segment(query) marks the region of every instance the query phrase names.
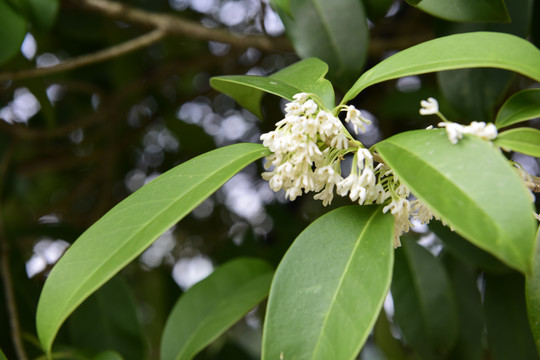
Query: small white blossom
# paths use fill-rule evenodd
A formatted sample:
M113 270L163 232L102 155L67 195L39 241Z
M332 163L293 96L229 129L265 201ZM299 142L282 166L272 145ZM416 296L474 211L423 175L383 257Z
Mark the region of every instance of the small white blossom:
M335 148L338 149L347 149L348 147L348 140L345 134L341 132L342 133L337 134L331 141L330 146Z
M371 121L361 116L361 112L352 105L344 107L347 112L346 119L345 117L345 122L349 123L349 122L353 125L354 131L357 135L360 129L361 132L365 132L365 125L370 125Z
M309 116L315 114L317 111L318 107L317 105L313 100L309 99L302 105L302 111L306 114L304 115Z
M485 140L492 140L496 138L498 134L497 129L495 125L491 123L486 124L485 122L477 122L473 121L470 125L465 127L464 132L476 136Z
M272 154L266 157L265 169L269 171L262 172L262 178L268 181L270 188L274 191L284 190L286 198L293 200L304 193L315 192L314 199L321 200L324 206L331 204L335 193L359 204L386 204L383 208L384 213L390 212L395 217L395 233L394 246L400 246L399 236L412 228L411 218L416 218L425 224L434 216L428 207L418 200L409 201L410 191L390 168L381 162L375 168L373 154L356 140L351 139L340 120L330 112L319 108L316 102L306 93L295 94L293 101L285 106L285 118L276 123L276 129L260 136L263 145L271 150ZM493 130L490 126L475 123L465 130L462 125L451 123L444 123L444 127L453 134L451 141L457 141L466 132L488 139L493 137ZM364 126L370 123L354 106L341 106L347 113L345 122L353 124L355 132L364 130ZM353 157L347 177L343 178L341 174L342 161L351 154ZM428 100L427 105L434 106Z
M309 94L307 93L298 93L293 96L293 97L298 103L302 103L306 102L309 98Z
M449 122L441 122L437 125L440 127L444 127L447 133L448 138L452 144L457 144L458 141L463 138L463 134L470 134L485 140L492 140L496 138L498 134L496 126L492 123L478 122L473 121L470 125L466 126L457 123Z
M460 139L462 138L464 133L463 126L459 124L450 122L441 122L437 125L440 127L444 127L447 133L448 138L452 144L457 144Z
M429 115L436 114L439 112L439 108L437 100L432 97L430 97L426 100L422 100L420 103L422 107L419 111L421 115Z

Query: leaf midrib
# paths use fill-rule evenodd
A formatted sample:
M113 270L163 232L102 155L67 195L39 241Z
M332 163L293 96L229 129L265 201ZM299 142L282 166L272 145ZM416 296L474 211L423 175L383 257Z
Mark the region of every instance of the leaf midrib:
M477 204L463 188L458 186L452 181L446 177L436 168L429 163L423 160L421 157L410 151L407 148L388 140L385 140L405 153L414 158L417 162L422 164L430 169L432 173L436 175L439 179L442 179L443 183L449 184L461 194L463 199L465 199L476 208L478 212L482 214L485 218L492 219L492 217L481 207ZM411 186L401 175L400 178L414 194L417 197L419 193L416 191L416 187ZM503 233L497 222L492 222L498 235ZM469 231L463 231L462 227L450 224L456 229L467 235ZM427 204L430 209L436 208L429 201L425 201L421 195L421 197L423 202ZM499 237L497 237L493 240L497 243L499 242ZM386 158L385 161L389 163Z
M342 276L334 293L332 297L331 305L328 309L324 318L323 324L321 328L321 331L317 340L315 350L314 348L313 355L315 355L319 351L319 347L321 343L321 339L324 337L326 326L327 321L328 323L329 316L333 309L336 303L336 299L343 282L346 276ZM369 226L374 219L378 214L379 209L373 212L372 214L366 222L361 232L358 236L353 249L345 267L343 273L344 274L348 273L347 269L348 270L351 265L353 259L363 239L365 234L368 230Z
M316 11L320 18L324 28L326 29L330 43L334 49L334 54L338 60L341 67L345 67L345 62L343 57L340 51L339 52L339 47L327 21L326 17L324 17L324 12L321 8L320 4L318 0L313 0L313 4Z
M180 357L188 351L186 350L193 350L189 347L195 342L191 341L199 334L202 327L208 323L208 319L211 319L217 308L219 308L222 304L227 302L222 298L219 299L213 307L212 312L207 314L202 321L199 322L199 323L191 334L186 340L181 350L178 354L176 358L178 360L182 358ZM248 281L240 287L239 292L246 287L257 280L259 280L269 275L272 272L263 272ZM268 295L268 291L267 294L262 296L256 303L258 303ZM215 339L220 333L213 337ZM248 313L249 311L248 309L244 314ZM225 299L231 298L230 296Z

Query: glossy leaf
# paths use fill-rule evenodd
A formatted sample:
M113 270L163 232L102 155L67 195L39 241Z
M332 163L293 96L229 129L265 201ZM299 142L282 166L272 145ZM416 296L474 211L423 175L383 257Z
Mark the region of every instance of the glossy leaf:
M29 12L30 19L32 20L32 24L36 26L40 29L48 30L53 26L57 16L59 8L59 0L27 0L27 4Z
M470 68L437 72L437 82L445 98L452 104L454 108L460 111L461 118L473 119L477 121L492 122L495 111L495 106L501 102L512 81L515 77L514 73L505 70L489 68ZM509 33L525 39L529 33L530 25L532 18L533 0L504 0L512 22L484 23L456 22L440 22L435 33L438 37L448 35L476 31L487 31ZM478 2L467 2L474 5Z
M486 68L471 68L437 72L437 80L440 89L443 95L454 108L459 111L460 118L474 119L475 121L492 122L495 105L500 102L503 94L507 89L509 84L514 78L514 74L510 72L498 69Z
M37 329L39 338L44 349L49 353L55 336L63 322L79 305L85 299L148 247L156 238L186 215L230 178L248 164L269 153L261 144L236 144L209 152L184 163L165 173L140 189L112 209L84 233L68 250L52 270L45 283L37 309Z
M281 11L285 12L287 15L292 16L290 2L290 0L271 0L271 3L273 6Z
M383 351L387 359L398 360L407 360L406 353L410 350L406 349L402 343L392 335L392 330L391 325L384 310L381 310L373 331L373 341L378 348Z
M529 359L533 360L539 358L527 319L526 306L524 295L524 283L522 275L517 273L513 273L500 276L490 274L486 274L485 279L484 302L484 312L486 320L486 328L493 359Z
M105 351L92 358L92 360L123 360L122 356L116 352L112 351Z
M503 0L477 0L473 1L467 0L455 0L451 2L436 0L423 0L416 6L421 10L434 16L450 21L473 22L493 22L510 21L510 17L507 11Z
M413 194L422 200L439 216L453 226L460 235L498 258L510 266L526 274L531 270L536 228L530 196L522 181L504 156L488 142L472 136L466 136L456 145L451 144L444 129L410 131L396 135L377 144L376 148L384 160L411 190Z
M81 305L68 320L68 326L71 343L79 348L100 352L112 349L123 355L123 358L137 360L145 357L146 351L146 340L143 334L143 329L138 316L136 302L127 284L121 278L115 277L108 282L85 301Z
M0 25L0 64L4 63L11 58L18 52L26 34L27 24L26 20L10 6L9 2L5 1L0 1Z
M268 295L273 274L273 269L264 261L251 258L238 258L223 265L208 277L195 285L182 295L174 307L167 321L164 331L161 346L161 359L191 359L200 351L240 319Z
M366 13L368 18L372 21L376 21L385 16L394 2L393 0L363 0L362 2L365 8Z
M483 343L482 341L484 334L484 320L482 312L482 304L481 295L478 287L479 273L472 267L467 265L448 254L443 254L441 257L450 281L453 293L455 296L457 308L458 335L457 340L448 357L450 359L473 360L484 360L484 355Z
M210 81L211 86L217 90L229 95L245 108L261 118L260 102L264 92L279 96L292 101L294 94L302 92L314 93L318 95L328 109L333 109L334 105L334 93L333 88L330 82L324 78L328 70L328 66L322 61L316 58L309 58L296 63L277 72L267 77L257 76L244 76L238 75L213 77Z
M506 149L518 152L535 157L540 157L540 130L532 128L517 128L501 132L494 142L496 145Z
M535 118L540 117L540 89L526 89L515 94L511 97L503 104L498 113L495 122L498 129Z
M330 1L322 0L298 0L290 2L291 16L282 11L278 11L286 29L287 34L291 41L297 53L301 58L316 57L326 62L330 67L329 77L339 84L348 87L352 84L353 80L360 75L367 56L368 40L368 29L366 16L361 1L339 0Z
M526 277L526 292L525 292L528 316L529 323L537 350L540 355L540 227L537 235L536 250L534 260L534 265L532 273Z
M376 320L390 285L393 256L393 216L382 213L380 206L348 206L329 212L311 224L298 236L278 267L272 284L264 327L262 359L352 359L356 357L372 328Z
M411 240L402 241L402 247L396 250L394 271L391 290L394 303L395 318L407 341L424 359L433 359L444 358L456 341L458 334L457 308L448 277L441 263L427 250Z
M479 67L490 67L510 70L540 81L540 50L526 40L509 34L485 32L472 32L474 33L457 34L439 38L425 42L402 51L380 62L361 76L343 98L342 103L346 103L354 98L365 88L377 83L406 76L453 69Z
M505 265L500 261L487 252L479 248L470 242L461 237L461 236L447 227L441 224L441 222L432 220L429 224L429 228L438 238L444 242L445 247L451 254L465 263L473 266L482 270L494 273L500 273L509 272L510 268Z

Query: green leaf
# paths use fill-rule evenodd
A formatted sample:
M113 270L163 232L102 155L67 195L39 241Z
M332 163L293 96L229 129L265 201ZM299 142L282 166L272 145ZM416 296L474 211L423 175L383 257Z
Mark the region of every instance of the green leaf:
M97 352L113 349L123 356L123 358L137 360L145 357L147 351L146 342L137 312L135 300L127 284L121 278L115 277L108 282L79 306L69 319L68 326L71 343L79 348L83 348Z
M448 101L461 112L461 117L487 122L493 121L495 106L501 102L512 81L515 77L514 73L505 70L484 68L475 68L471 69L462 69L437 72L437 81L442 92ZM509 33L525 39L528 34L532 17L533 0L506 0L507 9L512 21L503 23L440 22L436 28L436 33L438 37L446 35L476 31L487 31ZM467 2L471 4L476 4L476 2Z
M392 328L390 323L384 310L381 310L379 314L378 318L373 331L373 342L383 352L387 359L398 360L407 360L406 353L408 349L406 350L401 342L392 335Z
M437 359L444 358L456 341L458 334L458 324L456 303L450 285L448 277L441 263L427 250L411 240L404 240L401 248L396 249L394 270L391 290L394 303L395 317L408 343L425 359Z
M467 135L457 144L451 144L444 129L412 131L401 133L379 143L376 148L384 160L417 197L421 199L435 213L454 227L459 234L474 244L490 253L512 267L526 273L531 270L536 228L530 194L517 174L503 155L487 141Z
M537 350L540 355L540 227L537 234L536 249L534 260L534 265L532 273L526 277L526 284L525 292L528 316L529 323Z
M473 1L467 0L453 0L452 2L436 0L423 0L416 6L421 10L434 16L451 21L472 22L508 22L511 20L506 8L503 0L477 0Z
M92 358L92 360L123 360L122 356L116 352L112 351L105 351Z
M474 119L476 121L491 122L493 117L495 105L500 102L503 94L514 77L513 73L504 70L485 68L474 68L472 69L462 69L446 71L437 73L437 81L444 96L460 114L464 118Z
M238 258L223 265L208 277L195 285L182 295L174 307L168 319L165 327L161 345L161 359L191 359L200 351L241 318L268 295L273 274L272 267L262 260L250 258Z
M422 43L400 52L382 61L362 75L345 95L342 101L343 104L353 99L364 89L374 84L381 82L406 76L453 69L479 67L490 67L510 70L540 81L540 50L529 42L519 37L503 33L481 32L457 34L439 38Z
M515 94L511 97L503 104L498 113L495 122L498 129L521 122L540 117L540 89L526 89Z
M501 132L494 141L496 145L506 149L518 152L535 157L540 157L540 130L532 128L518 128Z
M406 0L407 3L413 6L415 6L419 4L419 3L423 1L424 0Z
M375 21L380 19L384 17L388 12L390 8L394 2L393 0L363 0L362 2L364 5L367 16L371 21Z
M49 30L55 23L59 8L59 0L27 0L29 15L33 25L34 25L39 29Z
M329 65L330 69L329 77L344 86L349 87L354 79L360 75L366 59L369 39L367 21L361 1L339 0L330 1L322 0L297 0L290 3L292 17L283 12L279 12L287 33L297 53L301 58L316 57L321 59Z
M524 294L524 280L521 274L514 273L499 276L490 274L486 274L485 279L484 302L484 312L486 320L486 325L487 333L493 359L530 359L532 360L540 358L537 354L533 337L527 321L526 304Z
M484 351L482 343L484 328L484 320L482 312L482 303L481 296L478 286L479 275L473 268L459 261L449 254L443 253L442 260L449 278L456 301L458 314L458 335L456 343L454 347L449 354L448 359L472 360L484 360Z
M26 20L10 6L7 1L0 1L0 25L0 64L4 63L11 58L18 52L26 34L27 26Z
M186 215L230 178L248 164L269 153L261 144L236 144L209 152L184 163L165 173L140 189L116 206L85 232L68 250L52 270L45 283L37 309L37 332L43 348L50 353L53 340L63 322L85 299L147 248L156 238Z
M2 350L1 348L0 351L0 360L7 360L6 356L5 355Z
M260 118L262 118L260 103L263 93L266 92L292 101L295 94L302 92L312 93L318 95L321 99L326 107L330 110L334 108L334 93L332 85L328 80L323 79L328 70L328 66L322 61L316 58L310 58L298 62L279 71L267 77L242 75L222 76L211 78L210 83L213 88L230 96L234 99L242 106Z
M263 348L262 359L351 359L355 358L373 327L390 285L393 256L393 216L382 213L380 206L348 206L329 212L308 226L293 243L277 269L271 288L263 335Z
M277 11L282 11L286 13L287 15L292 16L290 2L290 0L271 0L271 5L275 7L273 8L280 9Z
M445 226L439 221L432 221L429 224L429 228L439 239L443 241L446 249L454 256L464 262L482 270L494 273L502 273L510 271L508 267L490 254L477 247L463 238L455 232Z

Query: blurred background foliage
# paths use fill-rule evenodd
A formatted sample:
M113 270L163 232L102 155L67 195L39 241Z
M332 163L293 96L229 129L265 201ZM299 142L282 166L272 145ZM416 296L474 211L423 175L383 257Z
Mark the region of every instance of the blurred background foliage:
M211 76L233 74L268 75L304 57L318 56L330 65L328 77L332 80L339 98L362 72L395 52L438 36L480 30L508 32L531 40L537 47L540 40L540 2L532 0L478 1L464 14L443 11L430 0L408 2L388 0L290 1L244 0L126 0L117 2L101 0L0 0L0 197L3 283L0 305L0 347L9 359L18 357L11 338L14 331L22 334L23 347L31 359L42 355L35 336L34 314L40 290L47 273L71 242L120 200L168 169L213 148L239 142L255 142L282 117L280 100L265 95L261 120L209 86ZM225 261L244 255L262 257L276 266L299 231L329 209L307 196L290 203L280 194L274 194L260 177L260 164L248 167L153 244L142 256L80 307L67 323L56 342L65 352L84 358L112 348L126 359L156 358L166 317L180 294ZM456 121L493 121L497 107L515 91L532 85L527 79L502 70L470 69L403 78L369 87L353 104L367 113L375 125L359 138L368 146L397 132L429 126L432 119L418 116L419 101L430 96L438 98L444 115ZM486 325L477 284L494 279L486 292L485 317L523 300L504 296L506 289L520 289L520 279L501 263L434 223L433 229L419 228L411 235L440 259L435 265L458 291L453 310L469 318L472 325L454 324L461 348L432 348L413 338L409 342L424 358L437 358L441 351L461 359L490 358L490 351L503 353L527 336L526 319L520 312L510 319L516 323L515 342L509 341L505 332L485 340L482 330ZM201 359L258 358L263 309L261 305L197 357ZM393 306L387 306L362 354L361 358L411 358L393 319ZM411 245L397 251L396 263L407 268L403 251L422 257L433 256ZM532 175L540 174L537 159L514 154ZM397 321L414 321L407 309L395 309ZM530 343L525 340L520 359L531 359ZM397 294L407 283L404 275L391 289ZM14 303L21 329L11 328ZM498 4L490 14L481 5L485 3ZM486 350L489 342L504 349ZM11 285L14 298L4 296ZM102 353L102 358L114 358L114 354ZM347 203L340 198L332 207Z

